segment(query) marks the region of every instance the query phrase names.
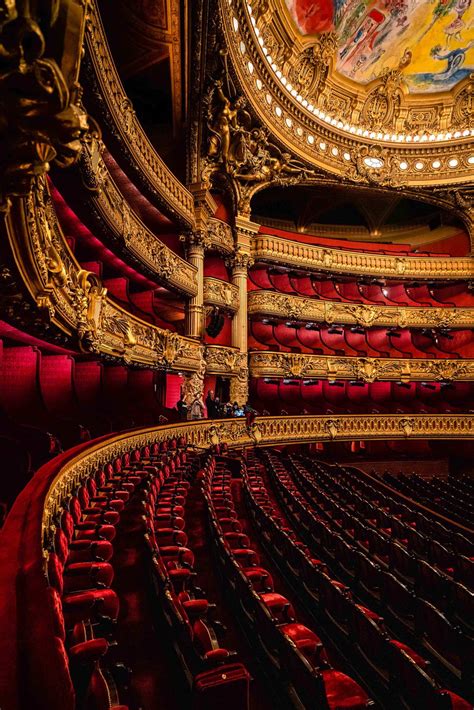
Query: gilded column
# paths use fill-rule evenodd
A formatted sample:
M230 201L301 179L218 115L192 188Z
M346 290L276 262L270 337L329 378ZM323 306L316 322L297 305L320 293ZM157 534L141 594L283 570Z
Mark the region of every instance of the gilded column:
M232 325L232 346L238 349L241 354L245 355L244 364L239 369L237 376L231 378L230 389L231 402L236 401L242 405L248 401L248 363L247 359L248 345L247 283L248 269L252 264L251 251L251 240L253 235L258 233L259 225L252 222L247 218L238 215L235 222L236 230L236 247L234 256L231 262L233 284L238 288L239 298L239 307L233 318Z
M195 230L186 237L187 247L187 256L189 263L197 268L197 294L189 300L186 317L186 334L191 337L201 338L203 334L204 320L204 287L203 283L204 273L204 252L208 239L208 228L209 220L215 212L217 206L211 194L202 183L196 183L188 186L194 197L195 224Z
M197 291L196 295L190 298L188 302L186 317L186 336L197 338L201 338L203 331L203 317L204 307L203 303L204 295L204 288L203 284L204 274L204 242L202 232L194 232L188 238L187 259L189 263L197 269Z

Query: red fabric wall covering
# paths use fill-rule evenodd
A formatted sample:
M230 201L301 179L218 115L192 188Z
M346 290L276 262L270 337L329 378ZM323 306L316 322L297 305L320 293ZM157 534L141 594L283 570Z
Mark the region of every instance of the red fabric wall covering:
M307 244L322 245L331 247L335 249L346 249L354 251L385 252L392 253L411 253L412 247L408 244L397 244L375 243L347 239L318 236L283 230L267 227L262 225L259 231L260 233L273 235L290 240L302 242Z
M224 323L222 329L218 335L213 339L205 330L204 339L205 343L213 344L218 345L230 346L232 341L232 321L231 317L226 315L224 318Z
M225 264L224 258L221 256L207 253L204 262L204 277L213 277L228 282L230 282L229 272Z
M165 407L169 409L174 409L180 397L181 393L181 389L183 381L183 376L178 374L171 374L167 373L166 376L166 384Z

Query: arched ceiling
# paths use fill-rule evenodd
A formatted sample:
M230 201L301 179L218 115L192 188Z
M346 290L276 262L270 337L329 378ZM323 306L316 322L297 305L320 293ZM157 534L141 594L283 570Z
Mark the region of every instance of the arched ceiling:
M295 30L304 36L317 35L323 32L335 32L337 39L334 65L337 72L349 79L364 85L381 77L387 69L395 69L403 62L403 78L410 93L440 92L451 89L474 70L474 6L471 0L280 0L282 13L287 7L294 24Z

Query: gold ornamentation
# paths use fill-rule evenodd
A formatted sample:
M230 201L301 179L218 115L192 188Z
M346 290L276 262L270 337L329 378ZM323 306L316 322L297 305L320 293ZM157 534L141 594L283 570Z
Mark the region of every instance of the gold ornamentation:
M359 380L364 382L385 381L470 381L474 379L474 359L454 360L445 359L441 360L390 358L380 358L340 357L262 351L249 353L250 372L252 377L305 377L330 379Z
M78 157L80 150L79 138L87 128L87 117L80 105L78 80L85 15L84 3L69 4L64 0L46 3L27 3L16 0L3 0L0 7L0 198L3 209L8 208L8 196L28 194L36 176L45 174L53 161L62 167L72 164ZM61 53L54 42L54 36L59 37L62 32L70 41Z
M319 322L351 325L356 324L366 328L374 326L394 326L404 328L454 328L465 329L474 327L474 308L466 307L451 308L445 307L413 307L359 304L325 301L291 295L281 294L271 291L260 290L248 292L248 315L257 314L310 322Z
M97 133L89 133L83 141L81 160L81 169L85 186L91 191L89 199L93 206L114 236L160 280L189 295L195 295L197 291L196 269L161 242L155 234L146 227L121 194L114 182L102 157L105 147Z
M233 313L239 309L239 291L237 287L232 284L222 280L210 277L204 277L204 303L212 305Z
M257 234L252 241L252 256L255 261L262 260L292 266L320 271L387 278L400 276L417 280L424 279L431 280L472 279L473 271L473 261L471 257L452 257L448 259L436 256L428 257L412 256L402 257L371 253L332 249L287 240L273 235Z
M87 58L91 71L91 80L96 82L98 93L102 96L104 103L103 119L123 146L126 153L132 156L134 166L148 192L156 198L163 210L175 216L186 226L194 226L194 202L191 194L167 167L154 148L140 125L132 106L125 93L109 50L103 27L100 18L97 0L90 0L86 26L86 36Z
M209 248L213 248L225 254L232 253L234 246L234 241L231 227L223 221L215 218L210 218L208 224L208 230Z

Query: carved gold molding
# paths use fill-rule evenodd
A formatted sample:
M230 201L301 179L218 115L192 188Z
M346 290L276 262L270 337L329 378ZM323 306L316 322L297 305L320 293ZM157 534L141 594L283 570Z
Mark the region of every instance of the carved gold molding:
M394 256L372 253L333 249L296 242L270 235L260 234L254 237L252 243L252 255L255 261L267 261L319 272L372 276L382 278L402 278L438 280L459 279L470 280L474 275L474 260L470 257L450 257Z
M80 346L84 351L113 356L131 364L140 364L148 367L195 371L202 367L202 348L197 341L180 336L176 333L158 328L135 317L107 298L106 291L97 275L83 270L70 250L62 232L48 192L45 178L41 177L28 197L15 199L5 222L8 236L17 267L25 284L38 307L46 311L52 323L70 336L77 336Z
M225 281L211 277L204 277L204 303L208 305L216 306L232 313L238 310L239 306L239 289L234 285Z
M236 348L214 345L206 345L205 350L206 370L208 374L216 374L228 376L237 376L242 369L247 369L247 354L241 352Z
M101 95L110 115L104 117L115 136L132 157L135 164L141 171L149 186L149 190L157 197L163 209L177 217L187 226L195 226L194 202L191 194L167 167L155 150L142 128L122 85L109 49L96 0L91 0L89 4L85 31L87 56Z
M234 242L232 228L226 223L216 218L211 218L208 223L207 236L207 245L205 245L207 249L214 249L224 254L231 254L234 249Z
M301 321L308 321L351 325L356 324L365 328L373 326L393 326L403 328L423 328L427 327L444 328L474 328L474 308L461 307L457 308L441 307L417 307L377 305L325 301L264 290L248 292L248 314L267 315Z
M474 359L439 359L435 360L425 359L381 358L337 357L308 354L263 351L249 353L249 363L251 377L283 377L358 380L368 382L394 380L406 383L413 381L474 381Z
M102 157L105 146L98 137L88 134L84 140L80 163L83 182L89 191L88 200L114 236L161 281L186 294L194 296L197 292L197 269L180 257L168 247L150 230L143 223L119 191Z
M70 166L80 154L80 138L87 128L87 117L80 103L81 88L78 80L84 31L86 3L79 0L32 3L16 0L4 0L0 5L0 43L2 59L0 69L0 210L8 209L10 196L27 195L36 177L49 171L51 162L62 167Z
M438 107L432 110L433 97L423 96L421 109L405 110L399 115L409 122L411 139L406 141L382 123L390 120L397 102L397 69L380 79L378 90L369 94L365 103L360 94L352 104L340 90L322 89L329 71L328 47L325 38L310 38L316 48L305 55L298 43L286 42L280 33L272 44L266 45L270 38L269 16L262 12L259 19L251 18L247 3L240 0L220 0L222 28L232 64L253 110L262 124L270 129L274 137L297 157L309 162L321 169L361 184L396 186L418 186L460 184L469 185L472 180L474 148L469 122L469 109L472 93L472 78L453 90L456 97L456 127L450 133L443 124L443 139L439 140L434 126L438 115ZM316 65L314 77L318 102L315 106L299 84L312 70L313 59ZM294 61L306 62L307 66L295 66L292 78L285 78L293 49L298 55ZM351 119L361 117L359 124L350 128ZM274 68L266 60L270 55L273 61ZM265 53L260 43L267 48Z
M188 445L203 449L220 442L227 442L230 448L259 445L265 446L333 440L393 439L470 439L474 437L474 415L339 415L337 416L258 417L249 430L244 419L216 420L203 420L143 429L130 433L115 435L105 442L97 443L65 464L52 483L45 497L42 521L42 542L45 549L50 546L59 515L67 499L89 475L128 451L170 438L183 436L187 437Z

